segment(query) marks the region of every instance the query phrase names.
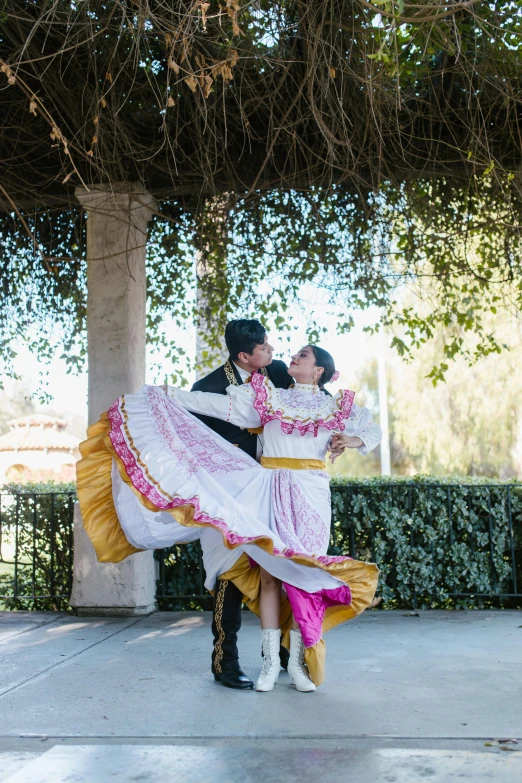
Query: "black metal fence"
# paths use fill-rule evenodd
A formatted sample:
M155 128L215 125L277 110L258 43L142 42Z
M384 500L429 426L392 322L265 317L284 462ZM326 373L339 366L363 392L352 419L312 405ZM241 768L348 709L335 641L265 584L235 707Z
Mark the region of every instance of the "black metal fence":
M360 484L348 484L332 488L333 525L330 550L331 554L348 554L355 558L377 562L381 571L379 590L389 607L438 608L497 606L522 606L522 486L518 483L454 483L425 478L415 481L370 481Z
M329 552L377 562L381 570L380 591L388 607L409 607L522 606L522 484L443 483L432 480L416 481L369 481L332 486L332 533ZM56 492L10 492L0 494L0 609L66 609L72 584L74 491ZM204 588L204 573L199 543L157 550L155 554L158 566L157 599L159 609L209 609L212 601Z
M156 599L159 610L176 610L185 609L208 610L212 608L212 597L204 587L205 578L201 548L198 542L179 546L174 546L167 549L156 550L154 554L158 565L158 574Z
M348 555L354 558L376 562L381 570L379 590L388 608L440 608L498 606L522 606L522 484L444 483L428 479L417 481L373 480L332 486L332 530L329 553ZM159 573L157 600L160 609L209 608L210 602L203 589L204 576L199 544L156 551Z
M2 493L0 495L0 609L21 609L62 610L67 608L72 585L73 551L73 516L76 497L75 492L27 493Z

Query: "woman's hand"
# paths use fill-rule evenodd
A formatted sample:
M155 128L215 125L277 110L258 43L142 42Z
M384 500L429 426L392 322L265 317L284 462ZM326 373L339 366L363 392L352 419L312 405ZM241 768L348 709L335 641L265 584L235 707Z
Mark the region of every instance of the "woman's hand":
M174 396L174 387L170 386L166 384L164 384L156 388L162 389L161 390L168 396L166 397L173 398ZM170 393L169 391L170 388Z
M343 453L346 448L357 448L364 445L362 439L357 436L350 436L340 433L334 433L330 441L329 445L331 462L334 463L337 458Z

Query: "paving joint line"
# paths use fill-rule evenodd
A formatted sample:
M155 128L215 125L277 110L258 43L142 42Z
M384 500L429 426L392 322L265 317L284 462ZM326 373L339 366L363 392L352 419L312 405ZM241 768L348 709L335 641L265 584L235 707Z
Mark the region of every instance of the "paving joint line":
M108 739L112 740L123 739L133 740L148 739L156 739L196 740L279 740L283 741L300 740L324 740L363 739L367 740L384 739L420 741L490 741L496 737L492 735L473 736L451 735L406 735L384 734L307 734L283 736L279 734L273 735L266 734L218 735L197 735L161 734L133 735L98 734L58 734L36 733L22 733L20 734L6 734L0 735L0 740L25 739ZM510 736L510 739L515 739L522 743L522 737Z
M148 615L144 615L137 618L132 622L119 629L99 640L85 647L81 650L62 661L58 661L45 669L33 675L27 679L12 686L0 692L0 698L17 689L23 687L46 674L53 669L58 668L67 664L72 660L87 651L120 633L127 630L148 617Z

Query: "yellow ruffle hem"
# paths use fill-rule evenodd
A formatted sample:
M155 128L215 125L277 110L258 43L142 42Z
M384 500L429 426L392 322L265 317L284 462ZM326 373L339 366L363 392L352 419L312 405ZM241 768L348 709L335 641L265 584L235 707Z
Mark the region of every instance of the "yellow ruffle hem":
M109 436L110 424L105 412L98 422L88 428L88 438L80 444L81 459L77 464L77 491L84 525L100 562L120 562L130 555L140 551L128 542L118 519L113 499L111 472L114 459L121 477L130 487L141 503L151 511L159 510L133 486L120 459L115 452ZM348 559L326 565L312 557L304 555L294 555L290 559L299 564L324 570L349 586L351 593L351 605L337 605L326 608L322 626L322 634L337 625L354 618L368 607L373 599L377 586L379 570L375 564ZM243 554L229 571L220 576L234 582L243 594L245 603L255 614L259 615L260 579L260 567L252 567L247 555ZM305 660L312 680L318 687L325 679L325 644L322 638L316 645L305 649ZM168 511L179 525L203 528L209 524L194 521L195 508L190 503ZM288 599L282 593L281 606L281 626L283 634L283 644L288 648L292 616ZM273 542L268 536L260 536L253 543L273 556ZM225 546L231 550L242 544L232 544L223 537ZM310 464L307 469L319 467Z

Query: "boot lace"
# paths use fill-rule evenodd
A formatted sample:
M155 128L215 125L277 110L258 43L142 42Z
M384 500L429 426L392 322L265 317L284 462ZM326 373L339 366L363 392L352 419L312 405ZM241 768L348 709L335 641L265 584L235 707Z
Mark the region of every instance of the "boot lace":
M307 676L309 676L306 666L304 662L305 648L304 642L301 637L299 641L299 644L296 659L296 663L298 668Z
M298 662L300 667L304 669L304 659L305 649L304 642L301 640L299 647Z
M271 650L269 644L262 644L263 654L263 661L261 673L264 674L268 674L271 668L272 664Z

